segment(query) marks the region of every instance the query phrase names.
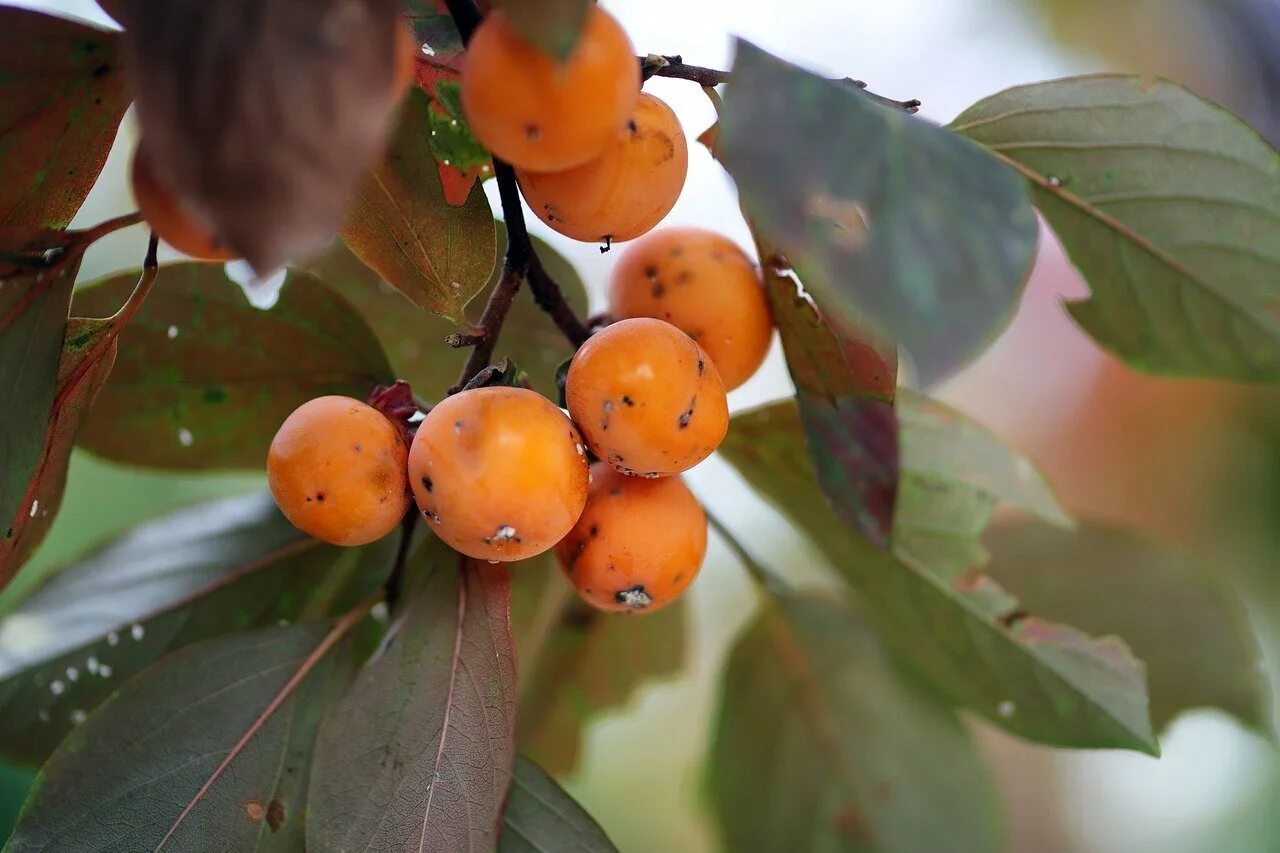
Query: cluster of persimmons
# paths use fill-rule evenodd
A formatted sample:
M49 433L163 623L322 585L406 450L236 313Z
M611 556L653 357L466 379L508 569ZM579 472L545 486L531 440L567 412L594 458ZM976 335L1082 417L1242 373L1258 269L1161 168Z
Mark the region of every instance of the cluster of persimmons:
M464 389L431 407L407 439L408 432L372 404L334 395L307 401L284 420L268 451L268 480L277 503L293 524L321 540L340 545L362 545L391 533L414 502L437 537L466 556L495 562L523 560L553 548L580 596L602 609L631 612L657 609L678 597L696 576L706 551L708 520L679 475L712 454L729 428L726 393L751 377L766 356L773 330L769 307L754 263L732 240L700 228L651 229L670 211L684 186L688 143L671 108L641 90L640 66L623 28L603 10L592 6L575 50L563 61L555 61L518 34L498 11L488 16L468 45L462 79L462 106L473 133L495 156L513 165L526 202L549 227L579 241L635 242L622 253L609 281L609 322L589 338L573 357L564 385L567 415L550 400L527 388L501 386ZM132 176L141 211L160 237L189 256L224 260L214 236L199 227L155 178L140 145ZM413 44L407 38L401 68L412 69Z

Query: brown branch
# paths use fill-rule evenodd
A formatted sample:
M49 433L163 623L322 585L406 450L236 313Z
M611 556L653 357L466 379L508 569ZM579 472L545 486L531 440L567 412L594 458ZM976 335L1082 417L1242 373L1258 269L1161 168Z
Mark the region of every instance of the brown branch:
M548 314L575 349L585 342L592 332L577 315L573 308L568 302L558 284L545 269L537 255L531 251L527 274L531 292L538 306Z

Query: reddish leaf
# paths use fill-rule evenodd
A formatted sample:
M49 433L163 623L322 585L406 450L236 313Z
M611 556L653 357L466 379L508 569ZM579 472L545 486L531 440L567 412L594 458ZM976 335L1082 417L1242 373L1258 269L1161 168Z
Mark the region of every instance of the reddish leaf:
M79 209L103 167L127 104L118 50L119 34L36 12L8 7L0 9L0 85L5 93L0 100L0 224L65 228Z
M326 716L319 735L310 788L307 824L307 848L320 850L353 849L475 850L494 848L514 765L515 665L508 616L511 590L505 566L481 565L457 555L432 538L413 561L429 563L427 575L407 599L380 652L364 668L341 703Z
M425 94L413 90L405 104L386 158L370 170L339 231L344 241L357 257L422 308L462 324L464 305L484 286L493 268L496 249L494 222L486 197L479 186L473 188L465 205L456 208L446 201L429 143L430 103Z

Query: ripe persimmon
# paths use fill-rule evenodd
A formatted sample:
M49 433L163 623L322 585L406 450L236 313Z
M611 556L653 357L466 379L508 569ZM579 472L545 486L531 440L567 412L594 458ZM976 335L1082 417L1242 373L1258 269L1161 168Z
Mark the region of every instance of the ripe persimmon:
M410 506L406 475L407 449L400 432L384 415L361 401L341 396L323 396L302 404L283 422L270 445L267 462L268 483L279 508L293 524L314 537L336 545L360 545L377 540L395 528Z
M613 323L590 337L574 357L565 380L568 411L597 457L625 473L649 477L667 476L689 469L710 455L719 445L728 429L728 411L724 389L714 363L692 338L664 321L648 318L634 318Z
M465 116L476 138L497 157L521 168L549 171L574 167L600 154L632 116L639 94L640 68L633 47L617 20L597 6L591 5L574 50L561 63L517 33L499 9L490 13L476 30L466 52L461 83L461 97Z
M582 599L603 610L646 613L660 608L677 598L695 578L701 566L707 547L707 520L701 506L680 477L644 479L623 474L600 462L593 465L586 507L576 525L555 549L562 567Z
M587 242L623 242L647 233L672 209L680 194L687 174L688 152L687 140L673 111L662 100L643 92L630 121L599 156L574 168L553 172L516 170L522 192L535 214L558 233Z
M771 310L756 267L741 247L719 233L699 227L668 227L646 235L627 248L610 274L608 294L610 313L616 318L650 317L665 320L686 333L701 345L715 363L726 391L739 387L757 371L767 354L772 337L773 324Z
M576 428L556 406L532 390L508 387L487 387L459 392L437 404L420 424L410 450L408 473L413 494L431 529L452 548L474 558L505 562L527 558L551 548L574 526L585 504L589 474L584 445Z
M221 244L207 226L198 221L183 205L181 201L157 176L144 146L140 144L135 151L131 172L132 191L142 217L158 237L173 248L194 259L209 261L225 261L237 256Z

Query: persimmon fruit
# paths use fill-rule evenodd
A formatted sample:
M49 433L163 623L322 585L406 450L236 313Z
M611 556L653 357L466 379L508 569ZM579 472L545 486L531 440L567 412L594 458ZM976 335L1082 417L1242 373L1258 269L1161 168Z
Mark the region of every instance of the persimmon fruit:
M419 425L409 453L408 477L417 505L438 537L459 552L478 559L503 562L524 559L550 549L574 526L585 504L589 475L585 448L577 429L555 405L532 390L507 387L486 387L459 392L436 405Z
M236 254L220 243L210 229L185 208L180 198L163 183L157 175L144 145L140 144L135 151L131 171L132 191L142 217L160 240L193 259L207 261L227 261L235 258Z
M399 430L382 414L362 401L340 396L323 396L306 402L289 415L273 438L268 452L267 471L269 487L283 514L297 527L320 540L338 545L362 545L379 539L395 528L410 507L406 476L407 448Z

